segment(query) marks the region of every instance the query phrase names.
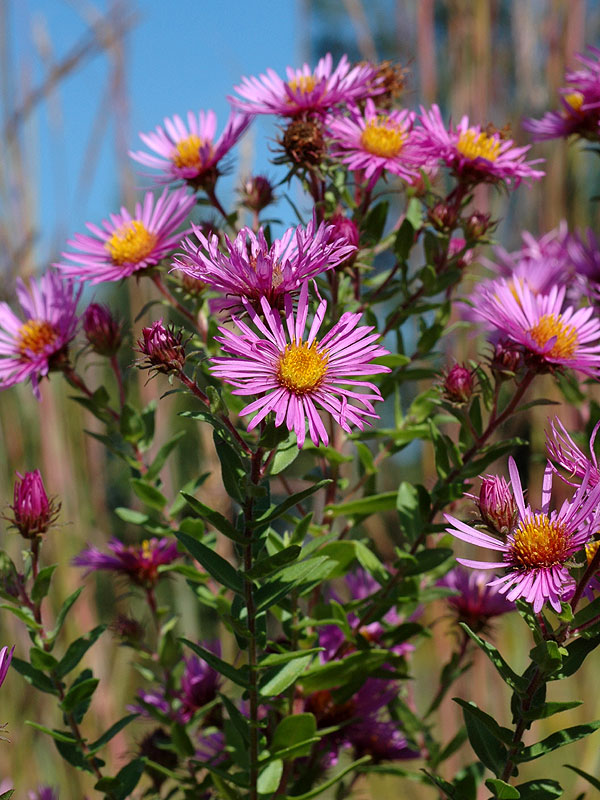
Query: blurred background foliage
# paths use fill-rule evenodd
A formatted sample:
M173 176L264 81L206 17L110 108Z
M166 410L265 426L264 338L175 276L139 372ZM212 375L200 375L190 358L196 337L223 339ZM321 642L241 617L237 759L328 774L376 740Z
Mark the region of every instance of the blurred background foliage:
M306 59L312 63L329 50L336 58L346 51L351 59L394 60L407 68L404 103L411 108L436 102L456 120L465 113L476 123L509 124L519 145L528 142L519 120L556 106L556 92L575 53L599 41L600 3L590 0L303 0L285 3L226 0L209 11L204 4L177 2L160 18L153 14L162 3L125 1L104 3L56 0L31 6L18 0L0 2L0 86L2 157L0 161L0 258L2 299L13 299L15 278L39 273L57 257L67 237L81 228L80 205L106 216L117 204L132 204L142 179L135 175L126 150L138 146L131 124L131 110L145 106L144 92L132 99L129 76L142 59L147 73L143 88L150 99L154 80L187 82L194 110L226 103L205 90L214 76L208 70L169 76L169 60L184 26L201 47L210 33L206 15L227 26L254 11L270 22L251 25L238 64L214 63L211 69L233 77ZM113 535L134 541L137 533L114 514L115 506L138 507L126 488L123 465L83 430L99 430L98 423L68 397L70 390L57 379L43 385L41 402L36 402L28 386L18 386L0 396L0 433L5 455L0 461L0 504L10 502L15 470L41 469L47 488L62 501L61 526L52 532L44 548L45 563L59 562L51 601L58 605L83 579L68 563L86 542L101 545ZM533 155L546 158L547 179L505 197L481 187L476 207L501 219L496 238L508 249L518 247L523 228L539 235L567 218L570 226L595 226L600 175L594 155L559 139L534 146ZM57 711L12 671L1 693L2 721L8 722L11 741L0 745L0 779L12 779L19 799L40 782L60 786L61 798L81 798L89 788L88 778L72 770L67 773L50 740L22 724L26 718L55 726ZM212 472L202 489L217 507L221 476L212 449L212 437L176 413L192 405L191 399L172 394L158 405L154 452L173 428L187 431L182 446L163 470L164 493L172 498L178 486L200 472ZM128 667L131 655L106 633L88 655L89 663L102 682L93 702L95 729L84 732L93 738L120 716L136 690L136 673ZM136 610L136 599L102 576L91 579L71 618L67 633L90 629L97 621L110 622L118 611ZM433 637L415 656L417 705L425 704L429 678L434 683L439 664L448 658L453 640L441 607L431 613ZM480 657L473 670L456 688L456 694L481 702L499 719L507 716L506 688ZM596 685L597 666L592 662L559 691L587 701L582 710L548 721L544 735L557 727L600 716ZM149 286L133 282L93 295L107 301L129 323L133 342L143 323L133 319L153 295ZM215 633L190 604L188 591L175 580L165 586L162 600L181 608L187 637L203 639ZM434 791L388 777L356 783L355 797L434 797ZM596 775L600 770L596 736L571 746L563 758ZM497 635L503 650L524 662L522 621L505 619ZM169 388L162 376L146 385L146 375L131 369L128 377L142 406ZM146 732L143 722L111 740L110 757L117 766ZM266 154L256 158L249 150L257 136L238 154L225 198L251 166L265 171ZM15 642L17 654L29 647L23 628L6 614L0 615L0 644ZM544 762L548 776L560 777L569 798L586 788L549 759ZM394 539L394 518L370 518L371 533L385 550L385 541ZM461 716L448 698L440 708L440 726L451 736ZM21 541L3 524L1 545L18 561ZM86 370L86 379L95 386L105 378L112 393L115 388L99 363ZM60 14L77 20L57 34L49 20L59 7ZM528 419L535 450L546 415L541 413ZM563 411L563 421L574 430L585 421L575 409ZM473 760L467 745L448 763L448 770ZM187 108L164 107L144 130ZM409 467L402 462L384 479L393 487ZM72 163L69 135L79 130L79 161ZM55 195L44 189L40 176L47 169L53 170ZM141 54L138 44L163 38L166 46ZM457 341L457 360L474 344ZM82 102L86 104L88 129L81 130ZM140 35L151 24L158 27L151 40ZM268 49L278 38L280 48L273 60ZM290 208L279 209L284 222L292 221ZM65 203L67 171L71 194Z

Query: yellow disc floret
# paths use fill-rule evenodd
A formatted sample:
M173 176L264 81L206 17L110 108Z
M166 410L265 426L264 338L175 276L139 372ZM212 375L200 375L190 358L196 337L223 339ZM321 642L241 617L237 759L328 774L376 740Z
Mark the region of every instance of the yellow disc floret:
M576 350L578 342L577 332L575 327L564 323L561 319L562 315L548 314L544 314L539 320L528 332L534 340L540 347L544 347L551 339L555 338L555 342L550 349L545 355L554 358L567 359L572 357Z
M380 157L391 158L397 155L401 150L405 140L405 131L399 126L394 124L385 117L381 116L376 119L370 120L363 132L361 136L361 146L369 152Z
M550 520L547 515L539 513L521 522L513 535L513 539L510 549L511 560L515 566L526 568L546 568L559 564L564 564L570 555L570 538L563 524L555 520Z
M116 230L110 239L106 242L105 246L109 253L114 264L119 265L140 262L150 255L157 243L157 235L147 230L143 223L138 220L132 220Z
M467 158L472 160L478 158L482 158L490 162L494 162L500 154L500 139L496 136L490 136L483 132L478 132L470 128L460 134L457 146L458 151Z
M18 333L18 348L20 353L24 356L32 353L37 355L43 352L47 346L53 345L58 336L58 332L50 322L43 320L30 319L21 327Z
M596 540L588 543L585 546L586 557L588 565L590 564L594 557L597 551L600 546L600 540Z
M327 372L328 356L328 350L319 351L317 341L313 342L310 346L307 342L301 341L287 345L280 357L277 372L277 378L282 386L297 395L303 395L314 391L320 387Z
M190 136L177 142L172 157L173 162L175 166L181 168L185 167L202 169L203 163L200 153L200 148L204 143L202 139L196 134L191 134Z
M574 91L562 96L563 100L576 115L582 113L581 109L585 99L584 94L578 91Z
M304 75L293 79L288 82L289 88L294 92L299 91L302 95L310 93L316 87L316 79L313 75L305 76Z

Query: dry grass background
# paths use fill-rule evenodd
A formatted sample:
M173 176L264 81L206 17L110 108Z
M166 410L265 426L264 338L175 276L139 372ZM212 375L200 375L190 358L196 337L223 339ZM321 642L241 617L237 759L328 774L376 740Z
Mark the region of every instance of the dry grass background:
M411 68L406 104L438 100L455 118L466 112L477 122L511 123L517 141L527 141L518 125L519 117L553 107L566 65L573 65L573 54L599 39L600 6L590 0L372 0L305 0L301 4L306 51L314 58L329 49L367 58L393 57ZM87 33L67 47L51 40L42 17L33 18L28 51L15 53L10 36L10 16L18 0L0 2L0 87L2 154L0 161L0 244L3 299L11 299L15 277L33 275L54 259L71 227L65 218L51 240L51 252L42 252L39 236L44 210L37 203L40 114L47 113L53 126L54 154L60 169L60 133L78 109L63 106L61 86L66 78L77 80L92 56L106 62L106 84L89 98L98 105L84 160L79 166L79 191L83 197L93 179L98 151L105 137L110 135L120 169L114 177L115 189L125 204L132 202L134 181L126 153L131 143L128 123L127 62L130 35L138 12L131 1L113 2L104 13L89 0L70 4L86 20ZM61 526L51 533L44 551L46 561L59 563L47 616L81 582L81 574L67 566L86 541L100 545L112 535L134 535L111 511L116 506L137 504L123 492L123 468L81 430L98 428L88 414L66 398L71 393L55 379L43 386L41 403L35 401L28 387L17 387L0 395L0 438L5 456L0 461L0 505L10 501L14 471L40 467L50 491L62 500ZM530 189L522 188L507 206L505 198L481 192L478 207L504 217L498 234L504 245L517 246L522 227L540 233L564 218L577 225L595 224L597 211L588 198L597 193L598 171L592 155L561 141L536 146L536 154L547 158L547 179ZM78 799L91 792L89 778L63 766L50 740L24 725L25 718L52 726L59 724L56 709L12 671L1 693L1 720L9 723L11 743L0 743L0 777L14 780L18 800L39 782L59 785L63 800ZM93 739L121 714L136 690L128 650L120 649L107 633L86 658L101 682L83 730ZM156 445L164 441L169 425L188 426L185 452L166 466L162 474L167 495L172 495L180 478L215 467L212 445L174 414L187 401L170 397L159 406ZM595 775L600 771L597 734L523 770L523 781L540 773L559 778L568 789L565 797L573 798L586 786L559 765L569 760ZM551 699L573 697L587 700L583 708L537 725L538 738L559 727L600 716L596 684L598 657L594 653L578 677L556 688ZM136 601L113 592L111 583L90 579L66 629L71 637ZM505 687L484 661L477 657L474 669L452 692L480 703L504 723L508 724ZM422 708L434 686L440 663L448 657L452 641L446 624L437 620L431 641L415 655L415 701ZM432 789L387 778L357 781L355 797L432 798ZM495 635L500 647L516 665L524 665L528 647L520 620L504 620ZM143 284L118 289L112 300L131 321L150 295ZM113 739L107 758L116 769L144 732L141 725ZM20 655L28 651L28 638L7 613L0 615L0 643L15 642ZM187 635L192 638L203 632L184 591L174 583L167 590L183 607ZM144 403L157 396L163 387L155 382L146 385L132 370L129 380ZM440 709L440 724L448 739L460 718L449 698ZM20 557L20 541L3 525L0 543L17 561ZM535 450L539 453L545 412L530 417ZM33 62L43 65L44 79L34 85L29 78ZM575 428L584 421L575 409L566 409L563 415ZM466 746L449 767L472 760ZM103 377L101 365L87 373L92 385ZM213 500L219 484L217 478L207 486ZM55 49L68 52L62 60L55 59Z

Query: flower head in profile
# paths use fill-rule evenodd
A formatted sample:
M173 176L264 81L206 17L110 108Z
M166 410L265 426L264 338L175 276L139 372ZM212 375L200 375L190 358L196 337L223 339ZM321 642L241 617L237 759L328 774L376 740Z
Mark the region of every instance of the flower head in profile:
M328 132L332 142L331 155L338 158L353 171L363 170L366 178L372 179L373 184L385 170L410 182L418 177L420 167L431 164L431 156L420 144L420 138L413 130L416 113L405 109L385 111L377 108L369 97L362 113L355 107L349 117L334 117L329 121Z
M517 147L511 139L505 138L497 131L491 132L469 124L468 117L463 116L455 128L452 124L447 128L444 124L439 107L435 104L428 110L421 108L422 144L431 156L444 162L454 173L460 181L469 184L475 184L483 182L502 182L508 186L516 187L524 180L540 179L545 173L532 167L541 160L527 161L525 157L531 146Z
M185 342L183 342L183 332L169 325L165 326L162 319L155 321L151 326L142 328L142 338L138 340L136 350L146 357L138 363L138 367L153 370L157 373L169 374L171 372L179 372L183 369L185 362Z
M117 281L155 265L175 249L181 236L174 233L188 215L195 203L195 198L184 186L170 193L166 188L156 201L151 191L147 192L143 202L136 203L133 215L123 206L119 214L110 214L110 219L103 221L101 228L91 223L86 224L92 235L77 234L68 243L76 252L65 252L61 255L66 261L55 265L66 274L94 284Z
M567 137L574 135L595 141L600 138L599 124L600 120L600 49L589 46L589 54L577 54L576 58L582 66L578 69L566 71L565 82L569 85L559 90L559 110L549 111L540 119L525 119L522 124L524 129L530 132L536 141Z
M509 458L509 471L518 513L513 529L503 538L492 536L449 515L444 515L451 526L446 531L460 540L501 553L503 560L494 562L476 561L459 558L458 562L466 567L489 570L506 569L505 574L489 582L489 586L498 586L501 594L505 594L509 602L521 598L532 604L536 614L547 601L555 610L560 611L560 602L572 593L575 583L568 570L574 555L584 547L597 528L600 484L589 490L589 472L571 499L565 501L558 510L550 510L553 469L548 465L544 475L541 510L535 510L525 503L520 477L514 459Z
M72 560L73 565L87 568L88 573L99 570L113 571L126 576L135 583L145 588L152 588L160 578L159 566L172 564L179 556L177 550L177 542L167 538L146 540L140 545L125 545L114 537L108 544L109 553L105 553L93 546L86 548Z
M146 134L140 133L141 140L155 155L142 151L130 152L131 157L143 165L160 171L157 182L162 183L183 180L194 186L202 186L205 181L213 182L220 173L219 164L234 146L250 124L252 116L232 112L220 137L216 140L217 118L213 111L200 111L197 115L190 110L187 115L187 124L177 115L170 119L165 117L164 127L157 126L155 131Z
M372 64L364 63L352 67L346 55L342 56L338 65L334 70L332 57L329 53L320 59L314 71L305 63L301 69L286 67L287 80L282 79L272 68L258 77L243 77L241 84L234 88L240 97L228 97L233 106L252 114L273 114L286 117L317 115L322 116L338 105L361 99L378 92L377 69Z
M42 479L40 471L37 469L24 475L17 473L18 478L14 485L14 499L11 508L12 516L5 516L24 538L31 539L46 533L51 526L56 520L60 510L60 503L56 503L53 498L48 498Z
M181 702L181 708L178 716L185 722L189 721L195 712L216 698L221 684L221 675L204 660L195 655L184 658L184 670L181 680L181 688L179 694ZM218 641L211 643L204 643L204 645L218 656L221 656L220 643Z
M88 343L94 352L110 358L117 353L121 345L123 336L122 323L114 317L109 307L103 304L91 303L86 309L82 317L82 326Z
M259 308L261 299L265 298L272 307L281 307L285 296L298 290L305 281L344 262L356 249L347 239L333 236L336 228L325 223L318 225L314 216L306 227L289 228L280 239L276 239L270 247L261 227L256 235L250 228L242 228L233 242L225 236L225 253L219 245L219 238L215 235L206 237L200 228L193 226L199 245L189 237L182 242L183 252L173 262L173 267L201 281L223 295L212 303L212 309L242 311L244 298Z
M16 293L21 306L23 317L19 318L6 303L0 303L0 388L6 388L30 379L35 396L39 398L39 380L55 368L59 368L67 362L67 347L75 335L79 321L76 310L81 289L75 292L73 281L62 279L56 272L49 270L38 280L31 280L28 287L18 278Z
M486 571L474 569L470 570L458 566L453 568L438 581L438 585L444 587L455 590L456 594L446 598L446 602L453 610L458 621L466 623L472 630L481 631L488 627L489 621L493 618L515 610L514 602L509 601L500 590L499 585L489 585L490 576Z
M552 287L547 295L534 294L526 282L509 284L506 280L499 280L482 290L482 300L474 309L474 314L490 323L493 329L524 348L526 359L541 371L557 368L571 368L591 376L598 376L600 372L600 321L594 314L594 309L590 307L575 309L564 305L565 287Z
M261 299L262 319L247 300L242 301L250 319L248 323L234 316L232 320L240 333L220 328L221 336L216 338L228 356L212 358L212 374L235 386L234 394L260 396L240 411L241 415L256 413L247 430L252 430L271 412L275 412L275 426L285 425L296 434L299 448L304 444L307 420L310 437L314 444L328 444L329 438L318 409L326 411L348 433L355 424L361 431L371 419L377 418L373 403L383 399L375 384L363 381L362 377L390 371L387 367L371 363L374 358L388 354L387 350L376 343L379 336L371 327L358 327L361 317L359 313L344 313L334 327L321 338L317 338L326 310L326 300L321 301L305 339L305 331L308 315L308 288L306 283L302 285L296 313L290 295L285 296L285 327L278 312L271 307L265 298Z
M567 473L566 477L556 470L557 474L567 483L574 486L580 485L587 475L589 488L600 484L600 471L594 448L595 441L600 425L600 421L594 426L589 444L589 456L585 454L572 438L561 421L556 416L550 423L550 428L546 436L546 447L550 460Z

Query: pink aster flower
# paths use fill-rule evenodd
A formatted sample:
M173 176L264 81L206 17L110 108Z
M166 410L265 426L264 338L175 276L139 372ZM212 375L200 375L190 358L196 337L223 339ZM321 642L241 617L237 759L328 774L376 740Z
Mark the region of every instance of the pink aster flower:
M159 155L152 155L142 151L130 152L130 156L143 165L159 170L162 174L156 178L157 182L164 183L183 179L195 186L202 185L204 179L214 180L219 174L218 164L234 146L250 124L252 116L232 112L220 138L215 141L217 126L217 118L213 110L199 112L197 116L190 110L187 115L187 126L179 115L164 119L164 128L158 125L155 131L146 134L140 133L140 138L147 147Z
M589 56L577 53L576 58L583 68L567 71L564 81L570 85L559 90L560 109L556 111L549 111L540 119L525 119L522 124L524 129L530 132L536 141L567 137L575 134L596 141L600 138L598 127L600 119L600 49L589 46Z
M124 206L119 214L111 214L109 220L104 220L101 228L91 223L86 224L93 235L76 234L68 243L77 253L65 252L61 255L71 263L59 263L55 265L69 276L75 276L92 284L120 280L156 264L175 249L182 235L173 234L188 215L195 203L195 195L189 194L185 186L171 192L165 189L156 201L151 191L147 192L143 202L136 203L133 216Z
M370 97L366 102L364 113L360 112L358 108L353 108L349 117L332 118L329 122L328 131L332 142L331 155L338 158L352 170L363 170L366 178L371 178L373 184L380 176L386 170L410 182L419 177L419 167L431 163L431 157L420 144L420 137L413 132L415 113L406 109L386 111L378 110Z
M523 180L540 179L545 173L532 167L543 160L526 161L525 156L531 146L517 147L512 140L504 138L498 133L488 133L479 126L470 126L468 118L464 115L456 127L451 124L448 129L444 124L439 107L434 104L429 111L422 107L420 120L423 128L421 139L422 146L431 156L444 162L463 183L473 184L484 182L503 182L508 186L518 186Z
M104 553L94 546L88 547L72 560L74 566L88 567L88 573L98 570L116 571L127 576L134 582L146 588L150 588L154 586L160 577L159 566L172 563L178 558L177 543L167 538L158 539L154 538L144 541L141 546L137 545L126 546L114 537L107 545L112 554Z
M74 292L74 284L69 279L65 281L51 269L38 280L31 280L29 288L18 278L16 292L24 317L24 321L17 316L6 303L0 303L0 388L6 388L29 379L35 395L39 398L39 379L48 375L49 371L65 363L68 345L75 335L78 323L76 309L81 290Z
M547 295L535 295L526 282L509 284L506 280L499 280L482 290L482 302L475 307L476 315L488 321L495 329L523 347L530 359L535 358L539 368L569 367L594 377L600 375L600 321L594 314L594 308L588 307L576 310L571 307L564 307L565 287L553 287Z
M253 327L235 316L231 318L240 334L221 327L221 337L216 337L225 352L234 357L213 357L212 373L235 387L234 394L260 396L240 411L241 416L256 412L247 429L254 429L271 411L275 412L275 425L279 427L285 423L289 431L295 431L299 447L303 447L307 419L310 438L317 447L320 441L328 445L329 437L317 409L325 409L345 431L350 432L350 424L362 430L370 419L377 418L373 403L383 399L375 384L363 381L362 377L390 371L387 367L371 363L372 359L389 353L375 342L380 336L371 327L357 327L361 318L359 313L344 313L336 325L320 339L316 339L328 305L324 299L320 303L305 340L304 336L308 313L308 288L306 283L302 286L296 314L293 310L290 294L284 297L285 324L265 298L261 298L262 319L247 299L242 301Z
M489 582L489 586L500 586L499 591L511 601L521 598L533 604L534 612L538 613L547 600L555 610L560 611L560 601L572 593L576 583L567 570L572 558L589 541L597 527L600 496L600 484L589 490L589 474L585 476L581 485L570 500L563 503L559 510L550 510L550 501L553 471L551 465L546 468L543 485L541 510L535 511L525 503L519 475L514 459L509 458L509 472L519 514L514 529L503 540L489 535L446 514L445 518L451 525L447 532L466 542L500 552L503 560L496 562L482 562L459 558L458 562L465 566L477 569L507 569L503 576Z
M455 567L438 581L437 585L455 590L456 594L446 598L446 602L453 610L458 620L467 623L472 630L479 631L487 629L490 619L515 610L515 605L502 594L498 586L489 584L489 573L483 570L472 569L468 570L461 567Z
M219 291L223 296L211 304L214 310L243 310L242 302L244 298L259 306L262 297L275 307L282 307L284 296L298 290L302 283L324 271L338 266L357 250L346 238L335 237L335 227L322 222L317 228L316 216L305 227L290 228L269 247L262 229L256 234L247 227L242 228L233 242L225 235L225 254L216 235L205 236L200 228L192 226L200 246L189 237L182 242L183 252L173 262L173 267Z
M546 440L546 448L550 459L568 473L568 477L564 477L556 470L557 474L567 483L574 486L580 484L587 475L590 488L600 484L600 471L594 448L595 441L600 425L600 420L594 427L589 444L590 456L586 455L574 441L560 420L556 416L550 423L550 429L547 433Z
M596 301L600 300L600 243L594 232L589 228L584 232L575 231L569 235L567 243L567 251L576 277L579 283L579 293L585 296L592 295Z
M333 71L333 58L329 53L320 59L314 71L305 63L301 69L286 68L287 80L283 80L274 70L270 69L258 77L243 77L241 84L233 88L243 99L232 96L227 98L235 107L253 114L273 114L289 117L311 114L323 115L339 104L358 100L383 90L377 88L377 68L370 64L361 64L351 67L346 55L342 56L338 65Z

